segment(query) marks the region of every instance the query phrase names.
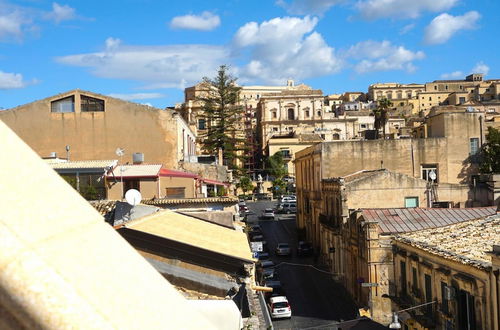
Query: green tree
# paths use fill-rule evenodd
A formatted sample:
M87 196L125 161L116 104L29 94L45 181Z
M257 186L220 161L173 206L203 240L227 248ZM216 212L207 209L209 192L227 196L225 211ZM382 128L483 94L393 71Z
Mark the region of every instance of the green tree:
M378 137L379 131L382 127L383 133L383 138L385 139L386 134L385 127L388 120L388 113L389 109L393 106L392 102L386 98L381 98L378 102L377 108L376 108L372 111L375 118L374 125L374 126L377 131L377 139Z
M288 172L284 161L283 160L283 156L281 152L277 152L266 160L266 169L269 175L273 176L274 178L272 185L273 193L276 195L280 195L285 193L287 184L283 179L284 176L288 174Z
M492 127L488 127L488 131L486 137L487 143L484 144L481 149L481 172L486 173L500 173L500 130L496 129Z
M207 93L197 99L202 102L202 109L207 121L207 130L206 134L202 136L202 147L203 151L209 154L216 155L221 151L224 164L233 170L235 177L239 177L244 170L237 163L245 163L245 140L241 134L242 131L240 126L243 113L243 107L238 105L239 95L241 88L236 85L236 79L229 74L227 66L223 65L218 68L216 77L212 79L204 77L203 81L208 87Z
M237 186L242 189L244 195L246 195L247 190L248 191L252 191L254 187L251 180L248 176L241 176L239 182Z

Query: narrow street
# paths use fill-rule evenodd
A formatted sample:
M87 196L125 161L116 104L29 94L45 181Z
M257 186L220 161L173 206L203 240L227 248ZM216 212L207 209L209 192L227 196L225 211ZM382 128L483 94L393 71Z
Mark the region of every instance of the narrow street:
M276 329L330 328L328 325L334 328L335 321L356 319L357 308L341 285L332 280L331 275L313 266L313 257L298 257L296 252L297 246L295 215L276 214L276 220L259 220L259 216L264 208L275 208L276 201L260 201L246 203L252 213L247 217L250 224L260 224L269 248L270 258L275 264L283 287L292 309L292 319L274 320L273 324ZM274 252L277 243L288 242L292 249L292 256L276 256Z

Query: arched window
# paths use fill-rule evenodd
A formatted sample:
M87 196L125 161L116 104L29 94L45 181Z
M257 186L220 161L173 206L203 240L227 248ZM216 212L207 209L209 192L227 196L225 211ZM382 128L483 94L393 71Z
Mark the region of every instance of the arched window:
M295 118L294 114L294 110L293 108L289 108L288 111L288 120L294 120Z
M338 133L334 133L332 136L332 139L335 140L340 140L340 135Z

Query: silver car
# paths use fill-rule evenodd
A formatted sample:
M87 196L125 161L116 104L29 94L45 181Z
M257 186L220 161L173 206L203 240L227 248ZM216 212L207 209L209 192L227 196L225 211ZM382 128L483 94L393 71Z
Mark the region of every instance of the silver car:
M284 256L288 256L291 254L291 250L289 244L287 243L278 243L277 247L276 248L276 255Z

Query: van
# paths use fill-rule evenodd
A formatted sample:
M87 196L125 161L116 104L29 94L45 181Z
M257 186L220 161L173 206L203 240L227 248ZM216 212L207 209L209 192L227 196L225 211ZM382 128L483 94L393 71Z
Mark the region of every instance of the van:
M285 202L280 205L278 209L279 213L285 213L287 214L296 213L297 209L296 206L296 202Z

